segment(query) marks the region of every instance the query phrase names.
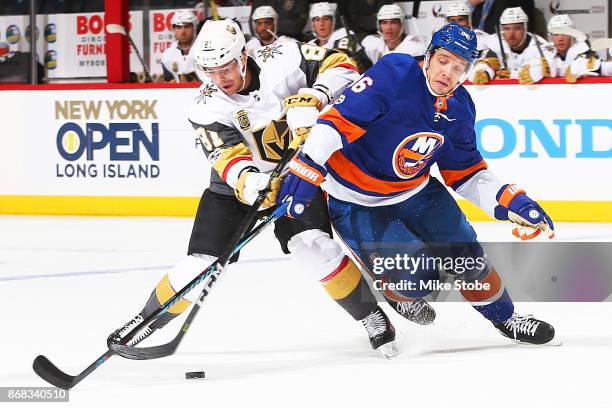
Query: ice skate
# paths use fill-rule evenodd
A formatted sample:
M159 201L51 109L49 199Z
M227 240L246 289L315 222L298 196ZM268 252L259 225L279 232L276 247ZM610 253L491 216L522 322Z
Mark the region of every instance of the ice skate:
M367 330L372 348L381 352L386 358L391 358L399 354L399 348L395 340L396 336L395 329L382 309L378 305L376 309L365 318L361 320L361 322Z
M511 318L501 323L494 325L502 335L509 338L515 342L520 344L551 345L559 345L562 343L555 338L555 330L553 326L546 322L536 319L531 315L522 316L514 312Z
M402 316L408 320L421 325L428 325L434 322L436 316L436 312L430 304L422 298L419 298L412 301L397 302L392 300L388 300L388 303Z

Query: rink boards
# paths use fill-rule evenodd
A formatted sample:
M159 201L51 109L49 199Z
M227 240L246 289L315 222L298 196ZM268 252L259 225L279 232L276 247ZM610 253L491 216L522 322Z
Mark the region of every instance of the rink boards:
M90 90L68 85L48 86L37 89L18 87L0 89L0 102L3 128L0 146L0 214L192 215L200 195L207 184L210 170L195 134L186 118L187 108L199 94L197 88L180 86L135 86L89 85ZM606 97L612 93L612 81L593 79L584 84L570 85L554 80L542 86L498 85L482 87L467 86L477 106L476 136L479 148L488 164L501 180L520 184L533 198L541 201L554 219L561 221L612 221L612 191L609 174L612 169L612 117ZM461 204L472 220L485 220L489 217L473 206Z

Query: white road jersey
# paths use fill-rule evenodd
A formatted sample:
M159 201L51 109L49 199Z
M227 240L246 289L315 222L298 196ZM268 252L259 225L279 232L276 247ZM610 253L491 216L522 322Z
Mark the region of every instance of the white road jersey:
M271 172L281 157L284 149L290 141L291 135L285 119L283 108L283 101L287 96L296 95L301 88L313 88L330 96L329 100L333 101L360 75L355 71L341 65L318 73L321 63L331 51L308 44L302 44L292 41L273 44L259 48L253 60L259 68L259 88L245 95L241 94L227 95L214 84L210 79L206 79L199 88L200 96L192 103L187 116L194 127L212 165L227 150L243 142L250 151L252 158L232 162L220 176L214 169L211 179L211 190L222 193L230 193L240 172L247 167L255 167L262 172Z
M385 55L392 53L401 53L408 54L414 57L423 56L427 49L428 43L427 45L422 37L410 35L406 35L402 41L394 50L390 50L387 46L382 36L378 34L365 36L361 44L365 50L365 53L372 62L374 64Z
M254 35L245 45L248 55L255 59L255 50L264 46L258 38ZM271 44L290 41L298 41L288 36L280 36Z
M564 77L567 68L579 55L589 51L590 47L583 41L576 41L567 51L565 58L563 58L558 54L557 50L552 42L551 42L542 47L547 60L552 61L551 68L551 77Z
M195 61L193 55L194 51L194 47L191 47L187 55L183 55L177 41L174 41L170 47L164 51L161 57L161 63L174 77L175 81L179 82L179 75L184 74L191 74L195 72Z
M315 38L307 43L320 46L327 49L332 49L349 50L350 38L345 28L341 28L334 31L330 36L327 41L324 45L320 45L320 42L318 38ZM360 51L361 47L358 43L355 51ZM354 34L351 30L351 34L354 35Z
M478 51L483 51L487 49L487 42L489 37L494 35L492 35L487 33L481 30L477 29L473 29L472 31L476 34L477 40L477 47Z
M514 79L518 79L518 73L521 67L530 63L530 59L539 58L541 57L536 44L533 38L534 34L528 33L525 41L529 41L527 47L520 53L513 52L510 48L509 44L502 38L503 47L505 55L506 66L511 72L510 78ZM485 41L486 48L495 54L503 67L503 56L500 50L499 39L496 35L490 35ZM544 46L547 42L541 37L536 35L543 52L544 50ZM548 60L549 64L551 64L551 60Z

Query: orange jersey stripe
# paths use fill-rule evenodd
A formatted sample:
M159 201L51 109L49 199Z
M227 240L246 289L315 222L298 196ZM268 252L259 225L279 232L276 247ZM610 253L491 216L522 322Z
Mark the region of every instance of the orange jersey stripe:
M490 285L488 290L460 290L465 299L470 302L483 302L488 300L494 297L501 290L502 286L502 282L500 277L494 268L492 268L488 275L483 279L478 282L484 284L488 283Z
M363 190L381 194L389 194L402 192L414 188L426 180L429 176L428 172L415 179L407 181L386 181L375 178L365 173L349 160L338 150L332 154L327 163L338 176L359 188Z
M354 141L361 137L365 133L365 129L362 128L354 124L342 116L342 115L334 106L330 110L322 114L319 118L330 121L334 124L338 131L344 135L349 143Z
M440 170L440 172L445 181L446 185L451 186L458 181L478 171L483 170L489 168L484 160L481 160L480 162L466 169L456 170Z

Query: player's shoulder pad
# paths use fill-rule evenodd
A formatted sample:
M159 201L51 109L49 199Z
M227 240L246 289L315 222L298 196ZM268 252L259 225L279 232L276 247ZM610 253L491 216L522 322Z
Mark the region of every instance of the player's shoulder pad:
M417 71L422 71L418 61L411 55L403 53L389 53L382 57L377 63L387 67L393 74L396 80L400 80L414 76Z
M177 41L173 41L169 47L165 49L160 58L161 62L163 63L167 63L171 62L173 54L175 53L177 45Z
M206 79L201 85L198 90L198 94L194 98L188 110L188 119L192 122L204 125L216 122L226 123L227 112L232 111L234 104L223 91L218 88L210 79Z
M454 110L453 115L458 118L460 122L466 122L470 123L474 122L476 114L476 108L472 98L470 94L464 86L460 85L453 93L454 103L450 106L454 106Z
M385 41L377 34L370 34L363 38L362 42L361 40L361 45L365 48L370 48L377 47L380 43Z
M332 43L335 41L339 40L348 36L349 34L346 29L343 27L334 31L330 36L328 40L328 43Z
M486 37L485 36L484 43L485 48L490 50L497 54L501 53L500 52L500 47L499 40L497 36L498 35L490 35Z
M276 42L255 49L253 55L258 66L262 69L266 69L273 68L281 71L292 70L300 66L301 56L299 45L296 41L276 41Z

